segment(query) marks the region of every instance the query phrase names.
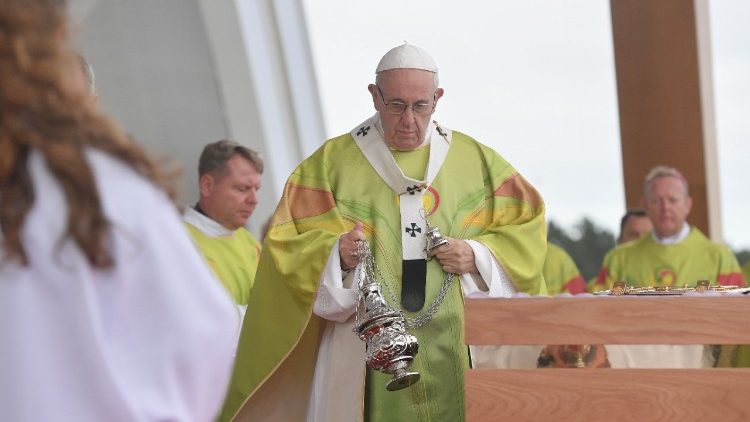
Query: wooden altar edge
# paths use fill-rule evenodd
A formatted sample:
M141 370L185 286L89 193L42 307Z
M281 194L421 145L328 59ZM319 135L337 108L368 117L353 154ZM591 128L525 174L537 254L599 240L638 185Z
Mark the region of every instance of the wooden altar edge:
M750 401L746 398L750 387L750 369L709 368L697 369L472 369L465 374L466 414L468 421L689 421L693 420L726 421L750 420ZM599 297L466 300L465 343L474 345L583 344L750 344L750 328L744 321L750 307L750 297L707 297Z
M487 345L510 344L522 345L573 344L750 344L750 324L746 323L750 308L750 296L668 297L638 296L626 297L590 297L488 299L484 300L465 300L466 314L465 343L472 345Z
M533 369L529 370L495 369L469 370L466 374L466 421L639 421L735 421L750 420L750 402L746 393L750 388L750 369Z

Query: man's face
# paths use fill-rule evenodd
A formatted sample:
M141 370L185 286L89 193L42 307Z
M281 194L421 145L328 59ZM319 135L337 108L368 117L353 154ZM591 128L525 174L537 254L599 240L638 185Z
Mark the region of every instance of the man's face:
M683 181L676 177L671 176L657 177L651 182L649 190L646 194L644 206L657 235L661 237L673 236L679 232L691 210L692 200L687 194Z
M400 150L413 150L422 144L432 112L426 116L416 116L411 106L418 103L426 103L432 105L443 95L443 89L435 89L434 74L427 71L415 69L392 69L381 73L379 79L380 92L377 85L370 85L368 88L371 93L375 108L379 113L386 143L391 147ZM395 101L407 104L406 110L400 115L390 114L386 109L383 99L388 103Z
M633 215L626 220L619 238L617 243L623 243L639 239L645 234L651 231L653 228L651 221L648 216L641 216Z
M257 194L260 187L260 174L252 163L240 155L234 155L228 162L224 173L220 174L215 177L209 174L201 176L200 184L201 196L200 205L203 211L211 218L219 223L227 229L234 230L245 225L257 204Z

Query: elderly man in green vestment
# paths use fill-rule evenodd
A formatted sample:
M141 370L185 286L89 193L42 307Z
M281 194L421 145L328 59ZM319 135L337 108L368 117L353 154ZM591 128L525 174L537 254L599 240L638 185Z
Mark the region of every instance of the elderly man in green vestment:
M737 260L730 249L724 245L712 242L698 229L689 225L686 220L689 214L692 204L687 182L680 172L673 168L664 166L658 166L652 170L646 178L644 185L644 206L653 226L651 235L642 237L638 240L620 245L607 254L595 285L595 290L610 289L615 281L626 281L628 285L637 287L664 286L680 287L685 285L694 286L698 280L709 280L712 285L726 285L743 286L745 282Z
M546 230L543 201L535 189L499 154L464 134L452 130L431 118L444 91L438 85L437 65L426 51L407 43L389 51L377 65L376 82L368 87L376 113L346 134L328 141L294 171L288 180L265 241L254 288L245 319L232 380L221 420L348 421L383 421L406 420L458 421L464 420L464 373L472 358L464 341L464 297L504 297L519 292L534 294L546 291L541 271L546 249ZM389 306L401 310L408 319L422 317L423 323L408 329L419 340L419 351L409 369L421 373L420 381L400 391L385 390L390 376L365 367L365 344L352 331L358 298L355 267L360 263L357 249L359 240L367 240L379 271L378 278ZM426 256L424 249L428 222L450 240ZM431 306L442 288L446 272L461 274L449 287L444 300L435 308Z
M736 258L728 247L711 241L697 228L690 225L686 221L691 209L692 204L687 181L677 169L659 165L648 173L644 183L644 206L653 226L653 231L637 240L619 245L607 254L594 286L595 291L610 289L615 281L625 281L629 286L642 287L695 286L698 280L709 280L711 285L744 286L745 282ZM713 357L701 346L606 346L612 366L644 367L701 367L714 364Z

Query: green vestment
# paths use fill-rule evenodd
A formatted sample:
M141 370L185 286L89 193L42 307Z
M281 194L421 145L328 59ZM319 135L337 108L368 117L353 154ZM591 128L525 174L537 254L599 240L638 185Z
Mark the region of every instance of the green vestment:
M311 312L321 274L334 243L357 222L363 222L365 234L383 278L384 287L400 297L402 231L398 195L385 184L367 160L350 133L328 141L293 172L286 185L264 244L255 285L243 326L233 376L221 420L229 420L263 396L263 408L276 407L266 414L291 415L289 407L307 403L321 329L326 322ZM422 201L430 223L439 228L444 236L479 241L490 250L519 291L537 294L545 289L541 270L545 253L546 230L543 201L534 188L527 182L498 154L467 136L454 131L446 159ZM410 370L421 372L421 380L411 387L395 392L386 392L385 385L390 376L371 371L367 372L367 394L363 397L364 419L372 421L418 420L459 421L464 419L463 376L469 362L468 349L464 343L463 298L458 281L454 281L445 300L430 322L420 328L409 330L419 341L419 352ZM444 274L437 260L428 261L425 307L411 316L420 315L438 294ZM394 153L394 157L407 174L424 169L425 151ZM277 382L285 383L283 389L273 389L273 394L261 394ZM284 381L285 368L294 365L293 376ZM302 413L296 412L286 420L298 420ZM365 393L365 386L351 386Z
M632 287L695 286L698 280L709 280L712 285L727 285L744 286L744 280L738 262L729 247L709 241L696 227L691 227L690 232L686 239L675 244L663 245L655 241L651 235L645 236L638 240L617 246L605 256L604 263L594 286L594 291L609 290L615 281L624 281Z
M237 304L247 305L255 278L260 252L260 244L249 231L243 228L236 229L230 236L208 236L186 221L185 225L204 258L211 268L216 276L228 291Z
M547 287L549 295L553 296L557 294L564 293L578 294L586 292L586 283L579 271L575 263L568 253L562 248L554 244L548 242L547 249L547 253L543 269L543 274Z
M605 256L604 263L594 286L594 291L611 289L615 281L625 281L629 286L638 287L695 286L698 280L709 280L712 285L737 286L745 286L745 280L735 256L728 247L711 241L695 227L691 227L688 237L677 244L663 245L656 242L651 235L647 235L638 240L619 245ZM750 366L750 349L746 346L740 346L736 352L725 352L734 348L723 347L719 361L721 365ZM729 353L737 353L733 358Z

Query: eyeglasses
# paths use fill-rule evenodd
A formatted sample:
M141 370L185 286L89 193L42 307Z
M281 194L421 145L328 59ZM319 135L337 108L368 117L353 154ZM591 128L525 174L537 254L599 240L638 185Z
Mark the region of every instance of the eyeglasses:
M433 96L433 103L419 102L409 105L401 101L394 101L386 102L383 95L382 91L379 86L376 85L387 112L394 115L401 115L410 107L415 115L422 117L430 115L434 111L436 100L436 92Z

